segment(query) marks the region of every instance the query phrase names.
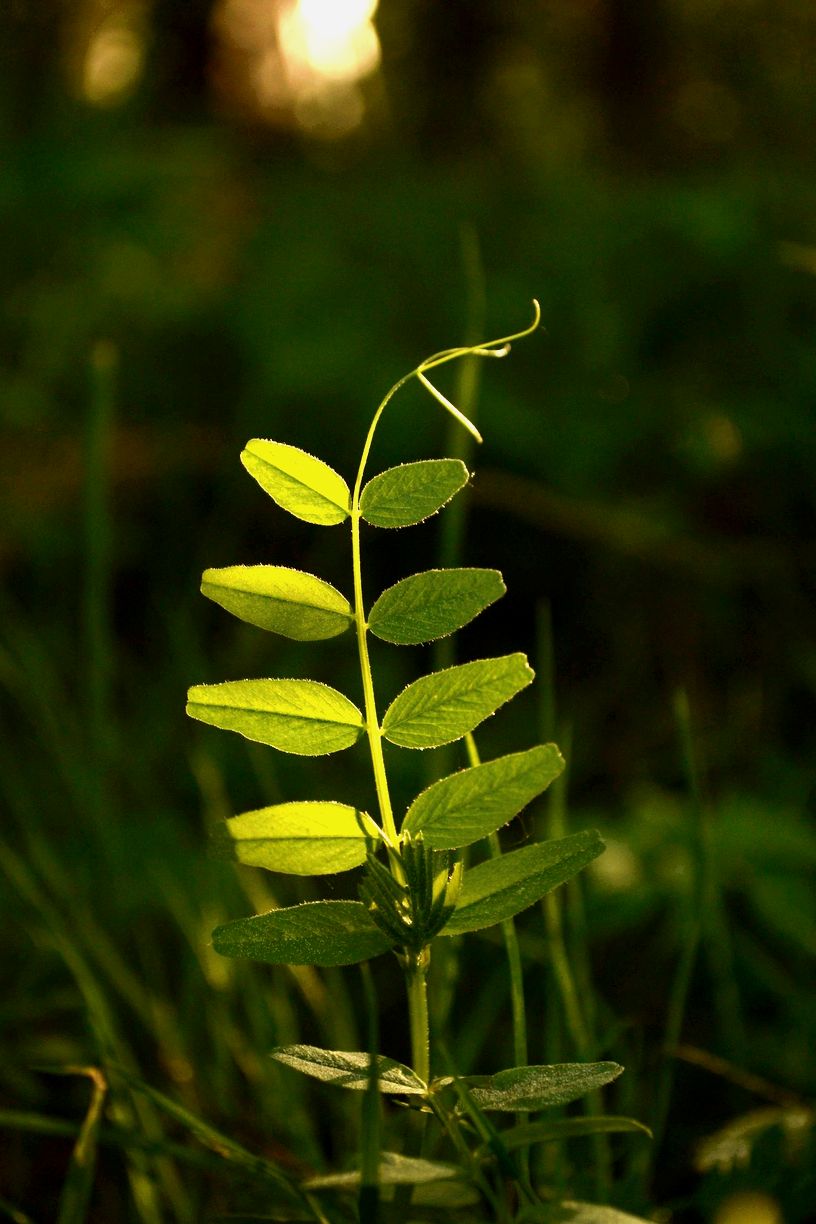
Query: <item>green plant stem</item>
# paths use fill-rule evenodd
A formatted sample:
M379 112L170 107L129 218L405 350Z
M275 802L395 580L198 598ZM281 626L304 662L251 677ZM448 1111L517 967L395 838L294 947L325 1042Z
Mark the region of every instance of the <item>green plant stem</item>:
M351 526L355 624L364 697L366 726L383 835L390 848L396 853L389 855L390 868L397 879L402 877L398 855L399 838L394 819L385 766L367 639L367 624L363 599L360 524L361 517L360 502L365 471L377 426L386 407L397 392L415 376L429 392L457 421L481 442L481 438L475 427L425 376L425 372L465 356L505 356L511 342L533 332L540 323L540 308L535 301L533 323L517 333L483 344L445 350L430 357L392 386L379 405L371 421L364 443L351 500ZM406 985L408 993L413 1069L426 1084L430 1077L430 1063L427 976L430 955L428 947L406 959Z
M504 1206L483 1173L480 1162L468 1147L455 1120L439 1101L433 1093L428 1098L433 1112L446 1132L464 1164L469 1170L474 1182L479 1188L492 1208L495 1220L499 1221L505 1218Z
M419 1078L426 1084L430 1081L430 1055L429 1022L427 991L427 976L430 958L428 948L418 955L411 955L405 969L406 984L408 996L413 1069Z
M367 1047L369 1054L369 1082L363 1096L362 1108L361 1183L358 1199L360 1224L377 1224L379 1217L379 1172L381 1145L381 1109L376 1060L379 1046L379 1030L377 1002L369 965L365 963L360 965L367 1020Z
M351 516L352 530L353 574L355 605L354 612L365 705L366 725L373 771L383 830L390 844L395 847L398 839L389 792L382 746L382 739L377 712L367 641L367 627L363 602L360 545L360 515L358 501L358 491L355 487L355 501Z

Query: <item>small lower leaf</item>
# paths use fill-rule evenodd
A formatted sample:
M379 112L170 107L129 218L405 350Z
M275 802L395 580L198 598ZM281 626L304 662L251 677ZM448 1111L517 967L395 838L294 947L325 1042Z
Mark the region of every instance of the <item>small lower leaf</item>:
M349 805L333 802L306 801L285 803L241 814L226 821L226 833L231 842L235 857L244 864L297 875L332 874L355 868L366 861L367 842L362 813Z
M312 1077L338 1086L356 1090L365 1090L369 1087L370 1058L367 1052L328 1051L314 1046L297 1044L274 1049L271 1054L274 1059ZM427 1087L410 1068L379 1054L376 1059L378 1088L381 1092L389 1094L426 1094Z
M364 905L353 901L317 901L275 910L268 913L234 921L218 927L213 933L213 946L217 952L228 957L245 958L271 964L307 964L324 967L354 964L385 952L393 945L372 922Z
M455 911L439 935L451 936L491 926L522 911L573 876L603 851L604 844L596 830L580 832L564 838L529 845L486 861L466 871Z
M382 1151L379 1172L379 1182L384 1185L413 1185L457 1178L461 1178L461 1172L456 1166L414 1157L406 1157L399 1154ZM349 1190L357 1189L361 1182L361 1173L357 1170L352 1172L323 1175L311 1178L302 1184L306 1190L328 1189Z
M556 1204L549 1204L528 1208L517 1217L518 1224L649 1224L649 1220L603 1205L566 1201Z
M466 1086L476 1104L484 1110L527 1112L567 1104L614 1080L624 1069L614 1062L599 1062L527 1066L507 1069L491 1076L478 1076L462 1077L460 1082Z
M539 1143L550 1142L605 1133L637 1133L651 1138L652 1132L645 1125L633 1119L622 1117L598 1115L600 1116L558 1118L517 1125L500 1132L502 1144L508 1151Z

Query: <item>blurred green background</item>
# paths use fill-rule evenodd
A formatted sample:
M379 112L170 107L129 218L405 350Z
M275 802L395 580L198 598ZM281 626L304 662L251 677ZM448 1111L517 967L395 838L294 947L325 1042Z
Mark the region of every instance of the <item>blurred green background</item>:
M5 0L0 9L0 405L2 944L0 1106L79 1122L88 1086L34 1069L44 1064L96 1064L108 1056L246 1143L316 1163L343 1150L309 1121L309 1096L263 1057L271 1043L317 1035L346 1045L359 1021L357 971L294 974L220 962L206 945L215 922L345 885L268 881L208 857L206 828L215 818L282 797L370 800L363 752L312 762L284 759L184 721L187 684L253 675L311 675L357 694L346 639L307 649L234 623L197 594L204 567L263 561L300 566L349 588L347 539L286 518L244 477L237 454L249 436L271 436L319 454L351 478L370 416L385 389L431 351L524 326L538 297L545 330L479 372L479 450L460 559L502 568L510 593L461 639L462 658L525 648L546 674L539 697L522 698L486 728L488 756L534 743L551 702L547 660L553 657L558 738L570 748L570 825L598 824L611 846L586 884L579 942L601 1050L629 1068L617 1107L652 1122L674 1076L665 1137L648 1159L621 1157L615 1202L669 1220L725 1220L738 1192L765 1194L746 1221L812 1219L814 1057L816 642L813 617L816 437L816 15L809 0L379 0ZM199 1219L237 1198L214 1174L149 1173L113 1148L101 1157L90 1219ZM13 1128L2 1136L0 1207L53 1219L73 1141ZM499 949L476 947L459 1031L460 1064L490 1071L510 1042ZM449 427L434 402L409 388L379 433L371 470L450 449ZM440 518L400 538L369 539L368 592L444 557ZM553 1001L546 950L534 917L528 930L535 1060L573 1055ZM381 1020L388 1054L406 1057L399 981L384 966ZM385 649L375 658L385 701L433 657ZM695 808L674 711L678 689L687 692L702 798ZM397 792L404 801L433 774L433 762L393 756ZM698 1145L726 1125L742 1125L737 1153L707 1160ZM148 1135L164 1124L125 1091L115 1107ZM667 1038L685 1042L687 1059L666 1057ZM746 1115L771 1110L746 1139Z

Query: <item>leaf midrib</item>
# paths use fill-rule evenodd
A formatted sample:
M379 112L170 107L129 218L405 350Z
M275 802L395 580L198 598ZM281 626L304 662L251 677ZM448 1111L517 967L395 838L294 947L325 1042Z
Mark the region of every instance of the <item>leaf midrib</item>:
M349 506L336 500L321 490L317 490L311 485L279 467L254 451L246 448L246 453L262 465L312 494L323 499L332 505L348 514ZM343 479L338 475L338 479Z
M209 710L262 715L299 721L307 721L325 723L353 728L363 728L364 722L350 722L341 718L335 718L324 715L320 716L307 714L291 714L269 709L246 707L235 705L223 705L199 701L192 698L188 704Z

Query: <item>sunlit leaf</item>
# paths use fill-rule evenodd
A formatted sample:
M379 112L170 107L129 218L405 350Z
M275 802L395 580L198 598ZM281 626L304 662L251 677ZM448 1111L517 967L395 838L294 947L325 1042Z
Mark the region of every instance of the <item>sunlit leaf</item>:
M208 569L203 573L201 588L203 594L245 622L296 640L304 641L326 639L340 634L351 625L352 613L348 600L330 584L310 574L284 567L267 565L256 565Z
M188 693L187 713L195 719L225 729L234 731L248 739L273 746L283 751L301 755L321 755L342 749L354 744L363 732L363 719L359 710L342 693L316 681L295 679L257 679L193 686Z
M478 1076L462 1077L461 1081L469 1090L475 1103L484 1110L528 1112L566 1104L582 1097L617 1078L624 1070L619 1064L612 1062L599 1062L527 1066L507 1069L490 1076Z
M368 1052L331 1051L308 1045L296 1044L272 1049L272 1058L311 1077L350 1089L365 1090L369 1087L370 1059ZM383 1093L414 1094L425 1094L427 1087L410 1068L382 1055L376 1055L378 1089Z
M419 795L408 811L402 828L413 833L422 831L424 839L431 847L439 849L460 848L492 833L515 816L559 775L564 767L563 759L556 745L548 744L510 755L456 773L435 783Z
M317 901L272 911L268 913L234 921L218 927L213 933L213 946L217 952L229 957L250 959L271 964L307 964L325 967L352 964L380 954L392 946L387 937L374 925L363 903L351 901Z
M413 1184L424 1183L457 1178L461 1178L461 1172L456 1166L430 1161L416 1157L408 1157L384 1151L381 1155L379 1171L379 1180L382 1185ZM312 1190L324 1189L353 1190L361 1184L361 1174L358 1170L353 1172L323 1175L311 1178L303 1183L305 1189Z
M407 687L390 705L383 720L382 731L386 739L400 746L412 748L436 747L461 738L532 681L534 674L523 654L517 653L506 656L482 660L456 666L424 676Z
M392 643L408 645L426 643L459 630L506 591L500 572L488 569L462 568L428 571L410 576L385 591L374 604L368 616L369 627L376 636Z
M450 936L488 927L520 912L574 875L603 851L604 845L598 833L594 830L580 832L565 838L532 844L484 862L466 871L455 911L440 934Z
M343 522L350 512L350 492L345 480L323 461L294 446L269 440L252 439L241 453L241 460L246 469L277 504L297 517L311 523L322 525L334 525Z
M410 526L420 522L436 512L450 500L467 482L469 474L464 464L459 459L436 459L409 463L389 469L373 478L363 489L360 502L362 517L372 525L389 528Z
M305 801L284 803L240 814L225 822L226 833L231 842L235 857L242 863L296 875L329 874L345 871L361 865L366 859L367 845L366 834L361 813L351 806L334 802Z

